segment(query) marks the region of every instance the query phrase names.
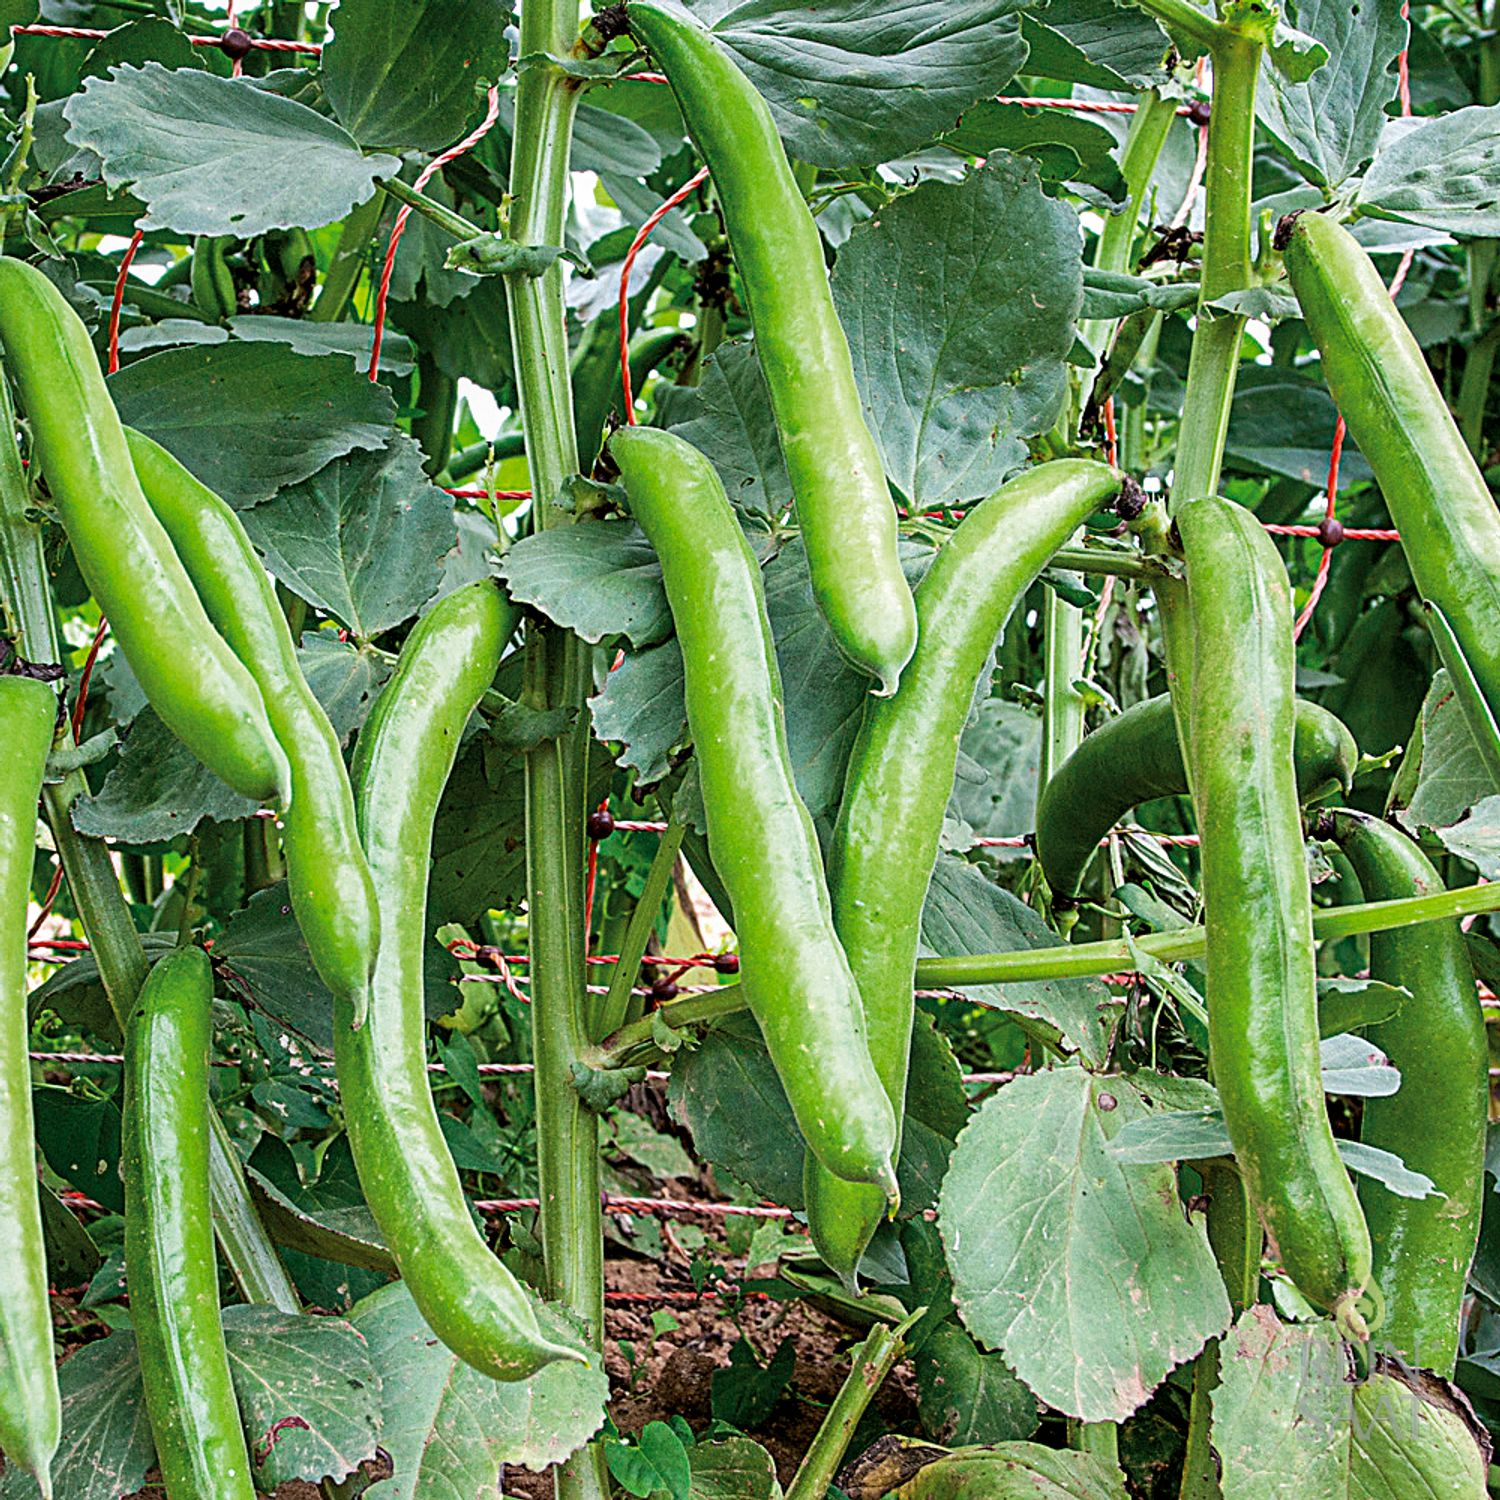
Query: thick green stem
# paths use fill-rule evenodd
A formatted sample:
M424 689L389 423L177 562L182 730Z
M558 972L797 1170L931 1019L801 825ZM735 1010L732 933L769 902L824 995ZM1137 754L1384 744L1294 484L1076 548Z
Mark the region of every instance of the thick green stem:
M1131 971L1139 953L1168 964L1200 960L1205 954L1205 931L1199 925L1122 940L1109 940L1009 952L918 959L915 980L920 989L962 989L986 985L1088 977ZM1500 910L1499 882L1457 888L1428 895L1314 911L1314 938L1325 941ZM598 1070L644 1063L660 1055L654 1041L654 1029L664 1024L676 1030L706 1024L746 1009L741 987L734 985L664 1003L648 1018L626 1025L587 1051L583 1060Z
M369 247L378 226L385 200L383 193L378 188L366 203L356 207L345 220L338 244L324 279L321 290L309 314L310 320L317 322L336 322L343 316L368 260Z
M1225 29L1208 13L1187 0L1137 0L1140 8L1155 17L1179 43L1196 56L1212 51L1225 35Z
M1078 547L1063 549L1053 555L1048 568L1078 573L1122 577L1155 581L1175 577L1173 571L1156 558L1138 553L1106 551L1101 548Z
M671 880L676 860L686 832L686 823L672 821L660 838L641 896L632 913L612 976L608 992L600 1009L599 1032L607 1035L625 1023L633 990L647 946Z
M904 1335L927 1311L923 1307L894 1329L877 1323L865 1340L853 1351L851 1371L828 1410L786 1493L786 1500L823 1500L834 1480L856 1430L873 1397L905 1351Z
M569 1071L588 1045L583 890L589 725L584 699L590 684L590 653L573 635L534 621L526 645L525 697L529 707L576 707L577 722L567 735L538 746L526 756L526 830L541 1233L549 1292L583 1322L590 1345L603 1354L603 1257L597 1117L583 1107ZM532 482L534 526L539 529L570 523L574 515L561 503L563 483L578 470L561 264L537 278L512 279L508 296L517 388ZM577 84L556 67L539 61L521 71L517 85L510 186L510 234L521 244L564 244L572 126L578 102ZM521 13L520 55L532 59L567 56L578 38L579 0L528 0ZM601 1446L592 1443L557 1470L556 1500L608 1500L610 1486Z
M104 986L121 1029L149 970L107 846L74 830L72 805L89 791L82 770L75 770L61 781L44 787L43 803L56 848ZM51 663L63 660L46 574L39 528L28 517L28 494L15 441L15 420L4 378L0 372L0 550L3 554L8 607L17 630L17 647L31 659ZM211 1112L211 1203L217 1237L234 1278L248 1301L273 1305L288 1313L301 1311L296 1291L253 1205L242 1168L217 1110Z

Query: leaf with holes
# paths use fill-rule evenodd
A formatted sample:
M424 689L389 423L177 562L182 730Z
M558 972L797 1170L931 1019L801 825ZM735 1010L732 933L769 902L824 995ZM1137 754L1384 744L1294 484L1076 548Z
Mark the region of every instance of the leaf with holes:
M846 329L867 419L880 445L888 474L917 509L950 506L985 496L1027 460L1026 439L1054 423L1066 391L1066 363L1082 301L1082 241L1075 209L1044 194L1035 162L1000 151L958 183L928 182L892 203L851 235L840 253L833 277L834 300Z
M385 451L349 453L307 480L243 514L246 528L276 579L300 597L339 620L363 642L413 617L440 585L443 558L458 542L451 501L423 473L421 451L407 438L399 435Z
M366 1459L374 1459L380 1438L381 1382L363 1337L348 1322L333 1318L288 1314L267 1306L240 1305L226 1309L223 1318L230 1365L258 1489L268 1493L292 1479L341 1481Z
M395 1473L364 1492L367 1500L436 1500L440 1496L492 1494L500 1466L517 1463L536 1470L564 1460L599 1430L609 1387L603 1369L562 1362L551 1364L523 1382L497 1382L467 1367L432 1335L402 1282L377 1290L355 1308L349 1319L367 1340L373 1364L382 1378L381 1445L392 1457ZM578 1336L558 1312L539 1303L536 1310L545 1337L577 1346Z
M372 196L378 179L400 170L395 156L363 155L354 139L341 127L302 104L254 86L250 81L226 79L195 69L170 70L150 62L143 67L119 66L105 79L90 79L65 108L71 144L94 151L102 159L105 182L112 188L130 188L148 207L141 228L174 230L182 234L249 237L276 228L315 228L341 219Z
M1201 1221L1186 1218L1170 1167L1124 1165L1110 1156L1107 1142L1122 1126L1146 1112L1143 1100L1123 1078L1097 1078L1080 1067L1062 1067L1014 1080L985 1103L960 1137L943 1189L939 1219L959 1312L970 1333L984 1346L997 1349L1039 1398L1067 1415L1091 1422L1122 1420L1142 1406L1168 1373L1228 1326L1231 1308Z
M1457 1388L1423 1371L1408 1373L1381 1360L1368 1380L1354 1382L1348 1353L1330 1322L1283 1325L1269 1306L1260 1305L1243 1313L1220 1350L1220 1383L1212 1395L1214 1448L1221 1461L1224 1500L1276 1500L1285 1495L1336 1496L1341 1500L1446 1500L1485 1494L1490 1441Z
M1304 82L1292 83L1267 58L1263 64L1257 114L1265 127L1314 184L1334 189L1363 168L1375 153L1386 118L1386 107L1397 95L1396 60L1407 42L1408 26L1398 6L1371 4L1369 0L1299 0L1287 8L1287 18L1327 47L1330 59Z
M333 37L322 54L322 77L329 100L342 124L362 146L407 150L437 151L457 139L475 115L478 92L504 75L510 62L505 33L513 9L505 0L339 0Z
M173 348L132 363L109 379L109 390L123 421L162 444L202 481L237 509L253 506L285 487L301 482L352 450L380 450L394 434L395 404L388 389L363 377L347 357L337 354L306 356L282 342L256 343L235 339L221 346Z
M700 0L694 7L767 101L793 158L829 168L883 162L924 144L969 105L1002 91L1025 59L1014 0L909 0L894 7L885 0L838 0L813 6L768 5L762 0Z
M1160 84L1168 77L1164 63L1171 47L1159 24L1137 7L1112 0L1069 0L1069 4L1040 7L1022 13L1022 36L1029 46L1025 73L1109 91Z

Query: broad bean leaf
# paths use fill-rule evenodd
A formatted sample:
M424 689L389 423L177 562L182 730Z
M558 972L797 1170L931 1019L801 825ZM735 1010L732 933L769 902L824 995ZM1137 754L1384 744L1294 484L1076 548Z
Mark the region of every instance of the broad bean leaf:
M356 1307L349 1319L365 1338L382 1381L381 1446L391 1455L395 1473L364 1491L369 1500L450 1500L453 1496L494 1494L499 1467L512 1463L538 1469L563 1460L592 1436L602 1423L609 1385L602 1369L558 1361L522 1382L497 1382L464 1365L431 1334L402 1282L378 1289ZM554 1341L578 1345L578 1336L560 1314L538 1303L536 1312L544 1334Z
M1386 120L1386 107L1396 95L1396 61L1407 40L1409 28L1398 7L1376 7L1373 11L1359 0L1298 0L1286 10L1287 18L1326 46L1330 59L1304 82L1293 83L1267 58L1263 64L1256 111L1262 123L1311 182L1331 190L1362 170L1374 155Z
M952 1500L959 1496L974 1500L1126 1500L1127 1492L1120 1469L1091 1454L1056 1449L1030 1442L1009 1442L986 1447L971 1447L940 1458L919 1468L911 1479L890 1492L891 1500Z
M396 407L388 389L365 378L344 354L305 356L283 343L258 343L234 339L220 346L169 349L127 365L109 380L109 389L123 421L164 445L204 483L238 509L252 506L308 478L349 452L382 449L393 434Z
M983 157L1002 149L1037 160L1044 181L1075 183L1081 191L1092 188L1092 198L1109 205L1124 203L1128 191L1114 158L1115 136L1108 128L1085 116L1054 108L1029 108L986 99L966 111L957 129L943 138L946 143L969 155Z
M300 355L313 356L329 353L344 354L353 360L360 375L367 376L374 335L368 326L356 323L332 323L257 314L239 316L230 320L229 328L234 338L242 341L284 343ZM396 376L409 375L415 367L415 355L409 340L399 332L387 328L381 341L380 373Z
M1152 18L1136 6L1117 4L1115 0L1062 0L1025 11L1021 19L1022 36L1029 46L1026 73L1105 90L1125 90L1162 82L1167 74L1164 65L1170 46L1167 36Z
M1038 915L1008 891L986 878L980 869L948 854L938 855L922 915L921 953L927 956L955 956L1057 946L1059 939ZM1057 979L968 986L963 995L974 1003L1011 1014L1023 1024L1036 1021L1060 1034L1089 1061L1101 1062L1107 1049L1110 1016L1117 1004L1100 982L1087 979Z
M395 434L389 448L349 454L242 515L247 529L274 576L291 591L337 619L363 643L413 617L440 585L443 559L458 543L451 501L423 475L421 450L408 438Z
M193 46L185 33L164 17L146 17L112 29L97 44L89 54L81 70L80 78L107 77L112 66L123 64L143 65L152 61L172 70L187 68L211 68L226 74L230 71L227 59L215 49ZM35 14L36 6L28 7Z
M1036 163L999 151L959 183L927 182L851 233L840 253L833 277L835 301L846 329L866 414L891 478L917 509L953 505L985 495L1026 461L1025 439L1053 424L1066 390L1066 362L1082 300L1081 238L1075 209L1044 195Z
M172 70L150 63L112 68L109 79L91 78L65 108L70 144L98 153L109 188L129 188L148 205L142 228L175 230L181 234L250 237L274 228L315 228L341 219L374 193L377 179L394 174L401 164L394 156L364 155L345 129L302 104L239 80L225 79L194 68ZM298 162L295 174L286 169L290 159Z
M674 1116L689 1127L699 1156L749 1184L770 1200L800 1210L804 1204L802 1175L805 1147L784 1091L753 1018L742 1014L731 1016L705 1034L700 1045L680 1055L673 1068L668 1097ZM968 1107L960 1070L950 1047L925 1014L918 1012L914 1026L907 1096L906 1126L898 1166L902 1215L908 1217L932 1207L956 1136L966 1120Z
M1330 1322L1283 1325L1269 1306L1259 1305L1244 1312L1220 1350L1220 1383L1212 1395L1214 1448L1221 1461L1224 1500L1267 1500L1292 1494L1314 1500L1384 1500L1397 1493L1405 1500L1479 1500L1486 1492L1489 1441L1457 1388L1424 1372L1406 1373L1382 1360L1369 1379L1355 1383L1348 1354Z
M1320 487L1326 483L1331 439L1338 420L1338 411L1323 384L1286 369L1245 363L1233 397L1225 456L1241 472L1289 478ZM1339 473L1341 491L1371 481L1373 474L1351 440L1346 440Z
M998 94L1019 70L1027 54L1017 21L1018 0L837 0L814 7L790 7L767 0L699 0L693 7L768 102L791 157L827 168L881 163L923 145L974 102Z
M120 1174L121 1146L121 1110L117 1095L75 1093L68 1088L46 1085L31 1090L37 1138L48 1166L63 1180L113 1213L124 1212L124 1196Z
M322 705L341 744L346 744L362 725L375 698L391 675L392 667L389 661L370 650L339 639L331 630L317 630L304 634L298 653L299 664L314 694Z
M571 163L574 170L592 170L603 176L625 176L633 181L650 177L662 166L663 154L661 143L647 128L612 108L618 90L612 89L587 95L589 102L580 105L574 128ZM513 104L507 112L513 120Z
M134 1338L128 1333L117 1333L77 1349L59 1367L59 1383L62 1400L62 1444L53 1463L54 1496L73 1497L131 1495L140 1490L155 1459L155 1447L147 1415ZM15 1464L8 1464L0 1478L0 1500L40 1500L41 1490L34 1478Z
M1086 266L1083 275L1083 303L1080 314L1081 321L1120 319L1153 308L1167 313L1196 306L1199 294L1198 284L1191 282L1157 282L1130 273L1105 271Z
M1445 668L1435 672L1422 707L1422 759L1418 783L1409 806L1398 814L1398 820L1413 834L1426 827L1440 832L1457 824L1475 807L1491 795L1494 786Z
M497 399L508 400L513 382L512 354L504 287L494 278L463 277L474 289L439 306L426 289L422 301L394 303L391 309L392 319L433 358L441 372L454 380L468 379L496 394ZM455 277L462 273L442 272Z
M1018 837L1035 827L1036 787L1040 761L1041 719L1005 698L985 699L961 736L961 752L983 775L972 780L957 778L950 803L949 814L962 822L975 837Z
M690 1500L782 1500L782 1490L778 1480L774 1460L764 1447L747 1437L732 1436L715 1441L700 1439L687 1450L690 1468Z
M474 115L482 89L502 76L510 65L505 33L513 13L508 0L341 0L333 17L334 33L322 54L322 79L329 101L342 124L362 146L434 152L458 138Z
M235 988L258 1009L323 1052L332 1052L332 997L312 967L311 958L291 907L287 884L280 882L252 896L247 906L235 913L214 946L214 961L221 966ZM435 1018L456 1010L458 964L441 944L429 939L424 963L424 996L427 1013Z
M1125 1078L1097 1078L1081 1068L1064 1067L1014 1080L985 1103L961 1136L944 1186L938 1214L960 1315L978 1342L1001 1351L1023 1381L1047 1404L1084 1421L1120 1421L1140 1407L1169 1372L1229 1325L1230 1306L1201 1222L1185 1217L1170 1167L1124 1165L1109 1155L1108 1141L1124 1125L1145 1113L1145 1104Z
M1465 818L1455 825L1438 831L1438 836L1447 849L1474 866L1482 878L1489 880L1500 879L1500 795L1484 798L1473 807Z
M1362 214L1417 224L1467 239L1500 236L1500 105L1467 107L1429 121L1388 121L1380 148L1359 189L1356 206Z
M192 832L205 818L228 823L255 815L258 805L234 792L167 729L153 709L147 709L137 717L124 737L121 754L96 795L80 798L72 807L73 826L81 833L133 845L161 844Z
M951 1320L940 1325L913 1355L919 1413L927 1435L948 1446L1026 1440L1036 1431L1039 1417L1036 1399L1009 1368L1000 1354L984 1352L957 1321Z
M241 1305L224 1309L225 1341L258 1489L268 1493L289 1480L344 1479L364 1460L374 1459L380 1439L380 1380L363 1337L347 1322L334 1318L289 1314L264 1305Z
M736 342L722 346L705 362L699 386L671 392L666 410L668 428L700 450L713 462L732 504L742 512L776 515L792 503L792 491L771 412L769 396L752 342Z
M517 541L500 563L499 572L514 602L533 606L593 644L622 634L635 649L659 643L672 635L672 622L657 556L637 524L627 519L608 519L583 525L550 528Z

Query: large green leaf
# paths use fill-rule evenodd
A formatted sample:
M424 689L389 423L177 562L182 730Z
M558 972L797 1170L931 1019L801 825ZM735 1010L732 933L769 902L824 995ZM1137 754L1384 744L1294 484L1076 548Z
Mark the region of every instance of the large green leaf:
M445 1500L496 1495L500 1467L509 1462L539 1469L568 1457L599 1429L609 1386L603 1370L566 1362L553 1363L523 1382L497 1382L463 1364L432 1335L403 1284L398 1281L369 1295L352 1312L351 1321L364 1336L382 1383L381 1445L393 1460L394 1473L364 1492L368 1500ZM554 1341L577 1345L577 1336L558 1313L539 1304L537 1311L544 1333Z
M365 378L344 355L303 356L283 342L257 343L235 339L222 346L171 348L129 364L109 380L109 389L123 420L165 446L203 482L237 508L253 506L285 487L303 481L352 450L381 450L394 433L395 405L388 389Z
M1290 370L1247 363L1240 371L1232 404L1225 454L1232 467L1254 474L1286 477L1319 487L1326 483L1332 434L1339 414L1324 385ZM1366 461L1350 441L1344 448L1339 473L1341 490L1370 481L1373 476Z
M879 163L923 145L973 102L1000 92L1019 69L1027 53L1017 24L1018 0L906 0L895 7L886 0L836 0L815 6L789 7L760 0L702 0L694 6L769 104L792 157L828 168Z
M1082 301L1082 241L1075 209L1044 194L1036 162L999 151L959 183L928 181L855 230L841 250L833 276L834 297L849 340L866 415L892 479L918 509L952 505L984 496L1026 461L1025 439L1052 426L1066 392L1066 363Z
M891 1492L891 1500L1125 1500L1127 1493L1120 1470L1092 1454L1054 1449L1028 1442L1012 1442L961 1450L921 1466L912 1478Z
M478 92L504 74L510 62L505 33L512 16L508 0L340 0L333 17L334 34L322 56L322 79L331 105L350 134L364 146L433 151L452 143L475 113Z
M984 1352L958 1323L951 1320L939 1326L913 1355L919 1413L926 1433L943 1444L997 1443L1028 1439L1039 1425L1036 1399L998 1354Z
M156 1454L144 1400L134 1339L129 1333L118 1333L78 1349L58 1369L62 1401L62 1444L53 1463L54 1496L61 1500L91 1500L95 1497L135 1494L142 1486ZM8 1464L0 1481L0 1500L40 1500L41 1491L35 1479L17 1465Z
M258 806L235 792L206 767L165 726L149 707L136 718L126 736L119 760L108 773L97 795L81 798L72 805L72 820L78 832L137 846L164 843L193 831L205 818L224 823L253 817Z
M1500 105L1462 109L1429 121L1387 121L1379 152L1359 188L1357 207L1361 213L1420 225L1466 238L1500 237Z
M1386 118L1386 107L1396 95L1396 59L1405 46L1409 28L1399 6L1375 6L1373 11L1345 0L1298 0L1286 8L1286 18L1326 46L1330 59L1305 82L1291 83L1267 57L1263 65L1256 111L1265 126L1313 183L1334 189L1362 169L1375 153Z
M112 188L130 187L148 206L142 227L171 229L183 234L249 237L274 228L313 228L339 220L372 195L378 178L393 175L401 165L394 156L364 156L346 130L302 104L254 86L249 80L224 79L194 68L170 70L152 62L142 67L116 66L108 79L91 78L65 108L71 144L94 151L102 159L105 182Z
M1398 814L1399 821L1414 833L1423 828L1443 830L1461 822L1472 808L1491 795L1493 782L1446 670L1439 669L1434 675L1422 708L1422 756L1418 784L1407 808Z
M1161 27L1139 7L1110 0L1068 0L1026 11L1021 18L1022 36L1029 46L1026 73L1105 90L1119 90L1163 82L1169 42Z
M1037 160L1044 181L1077 184L1081 192L1110 204L1122 204L1127 196L1126 184L1113 157L1117 139L1107 127L1084 115L1052 107L1030 108L987 99L966 112L957 129L943 139L964 154L983 157L1002 149Z
M339 1319L290 1314L265 1306L240 1305L224 1309L223 1322L232 1375L250 1450L257 1488L268 1493L287 1480L344 1479L363 1461L374 1458L380 1438L380 1381L364 1339L349 1323Z
M1487 1493L1488 1438L1456 1388L1423 1372L1407 1375L1382 1361L1370 1379L1354 1383L1349 1355L1330 1322L1283 1325L1271 1308L1261 1305L1244 1312L1220 1350L1220 1384L1213 1394L1212 1444L1221 1462L1224 1500L1276 1500L1289 1495L1309 1500L1481 1500Z
M1087 1422L1120 1421L1142 1406L1166 1375L1229 1325L1230 1306L1201 1222L1186 1218L1170 1167L1122 1165L1110 1156L1106 1143L1119 1127L1142 1114L1146 1105L1123 1078L1097 1078L1079 1067L1063 1067L1012 1081L986 1102L960 1137L943 1190L939 1217L960 1316L977 1341L1001 1351L1023 1381L1048 1405Z
M670 391L665 409L668 428L703 452L713 463L731 501L739 510L769 515L777 514L792 502L792 491L770 407L769 393L752 343L736 342L721 346L704 364L699 386Z
M406 436L396 436L388 449L347 454L308 479L243 514L245 525L273 575L295 594L339 620L360 641L367 641L413 617L438 589L444 556L458 544L451 501L423 474L421 451Z

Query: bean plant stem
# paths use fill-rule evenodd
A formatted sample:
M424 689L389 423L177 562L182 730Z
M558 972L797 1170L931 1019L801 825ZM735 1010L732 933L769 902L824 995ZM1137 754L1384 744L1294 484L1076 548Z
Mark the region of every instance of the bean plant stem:
M73 770L60 781L44 786L43 803L56 848L105 989L121 1030L149 969L106 845L77 832L72 821L73 804L89 790L82 770ZM38 662L61 663L62 649L48 588L40 525L31 517L27 487L15 438L16 422L4 376L0 371L0 546L8 612L19 652ZM241 1165L217 1110L210 1111L210 1190L215 1232L236 1282L247 1301L270 1304L289 1314L301 1311L297 1293L255 1209Z
M640 897L632 913L602 1007L599 1030L607 1034L625 1022L642 960L671 880L676 860L686 832L686 823L673 820L661 836Z
M474 224L455 211L429 197L421 191L397 178L380 179L379 187L403 204L421 213L441 228L461 240L469 240L486 232L482 227Z
M589 999L585 985L584 881L590 655L578 638L547 623L532 623L526 645L524 700L535 709L576 708L575 727L526 753L526 841L541 1234L549 1293L583 1322L590 1347L603 1359L603 1252L597 1117L583 1107L570 1073L588 1043ZM520 55L537 61L521 71L517 84L510 186L510 233L519 244L564 244L572 128L578 103L577 84L544 58L565 56L576 46L579 0L527 0L520 18ZM516 384L534 495L533 520L537 530L570 523L574 515L560 502L564 481L578 470L561 265L556 263L539 278L515 278L508 290ZM595 1442L579 1452L557 1470L556 1500L609 1500L610 1485L601 1447Z
M877 1323L863 1342L853 1352L851 1371L828 1410L786 1493L786 1500L824 1500L866 1409L890 1372L905 1353L904 1335L927 1312L923 1307L893 1329Z
M924 989L959 989L987 985L1090 977L1132 970L1137 952L1167 963L1191 962L1205 956L1204 927L1193 926L1121 940L1107 940L1009 952L918 959L916 985ZM1322 942L1500 910L1500 882L1459 887L1422 896L1316 910L1313 916L1314 937ZM585 1061L599 1069L637 1064L659 1055L654 1039L655 1030L664 1024L674 1029L705 1024L746 1009L740 986L734 985L664 1003L652 1015L619 1029L587 1052Z

